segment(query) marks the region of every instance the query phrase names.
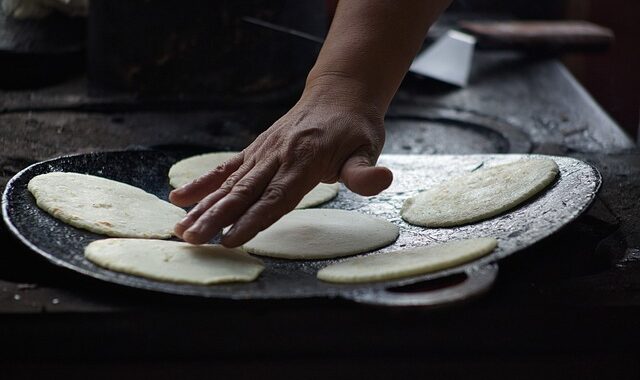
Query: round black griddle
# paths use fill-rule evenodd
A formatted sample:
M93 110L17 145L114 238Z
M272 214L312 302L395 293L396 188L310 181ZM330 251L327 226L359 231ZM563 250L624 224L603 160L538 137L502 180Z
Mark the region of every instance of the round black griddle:
M174 294L226 299L283 299L325 297L339 297L367 303L387 305L415 305L438 306L471 298L488 290L496 277L498 260L525 248L550 235L580 215L594 199L602 180L596 169L579 160L563 157L552 157L561 169L557 181L538 196L512 211L479 223L452 228L427 229L407 224L400 218L399 211L404 199L450 176L477 170L481 167L520 159L526 155L383 155L378 162L392 169L395 175L394 184L378 196L367 198L356 195L342 188L338 197L322 206L356 211L386 219L400 227L400 236L395 243L376 252L435 244L455 239L489 236L499 239L498 248L490 255L468 264L430 274L394 281L348 285L326 283L315 279L319 269L338 260L315 260L297 261L263 258L266 268L255 282L202 286L167 283L115 272L98 267L83 257L84 247L91 242L106 237L73 227L59 221L37 207L34 199L27 189L28 181L36 175L54 171L78 172L104 177L134 185L167 200L171 188L166 174L173 163L192 154L151 151L122 151L67 156L35 164L21 171L7 185L2 201L4 219L11 231L31 249L54 263L95 278L127 286ZM415 288L427 281L441 281L450 279L427 291L403 290Z

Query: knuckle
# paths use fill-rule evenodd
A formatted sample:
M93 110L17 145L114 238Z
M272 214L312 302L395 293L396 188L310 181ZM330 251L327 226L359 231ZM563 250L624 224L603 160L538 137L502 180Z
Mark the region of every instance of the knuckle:
M202 212L197 221L197 222L202 223L208 223L210 219L211 220L215 220L216 218L215 217L217 213L218 209L215 205L212 205Z
M221 190L226 194L230 193L242 178L244 176L244 172L240 169L229 175L225 181L224 181L220 187L220 191Z
M232 170L236 166L234 163L234 159L230 159L218 165L214 168L208 171L203 177L208 178L214 178L225 174Z
M265 191L263 195L263 200L266 204L271 205L279 204L287 200L287 193L283 185L271 184Z
M226 194L230 193L233 188L238 180L239 180L239 175L233 174L226 179L220 187L219 190Z
M233 188L229 196L233 196L242 200L246 200L253 199L258 196L256 186L252 183L242 182L238 182Z
M293 158L297 161L309 161L313 159L317 154L317 143L308 139L303 139L298 142L292 149Z
M209 170L208 176L215 176L223 174L226 172L229 166L229 163L226 162L219 165L210 171Z
M227 168L226 164L222 164L207 172L194 180L192 183L197 186L208 186L218 178L222 176L227 172Z
M234 164L232 164L233 159L225 162L220 165L210 172L213 175L224 176L228 173L231 172L220 186L220 189L223 189L225 193L229 193L237 182L240 181L248 169L250 169L253 165L254 160L248 161L244 161L240 166L236 168Z
M322 132L320 128L308 128L299 132L298 132L288 140L286 147L284 162L289 163L303 163L312 161L318 154L319 150L319 144L321 140L321 136Z
M213 176L212 177L211 173L207 173L197 178L191 182L194 186L204 186L208 185Z

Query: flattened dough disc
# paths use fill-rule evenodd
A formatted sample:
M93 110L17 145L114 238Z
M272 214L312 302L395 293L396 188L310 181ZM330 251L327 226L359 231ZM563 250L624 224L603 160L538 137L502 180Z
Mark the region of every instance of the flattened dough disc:
M402 218L409 223L416 225L428 227L448 227L461 225L474 222L492 217L512 208L527 200L548 186L555 178L560 170L554 161L550 159L523 159L510 163L482 169L449 180L406 200L401 211Z
M100 177L77 173L53 172L36 176L29 181L28 188L35 198L38 206L56 218L73 226L109 236L120 237L151 238L168 238L172 236L175 224L187 214L184 210L160 199L137 187Z
M105 239L92 242L85 249L85 257L96 264L111 270L162 281L207 285L228 282L246 282L253 281L263 271L264 267L261 261L238 249L231 249L218 245L193 245L182 242L141 239Z
M296 207L296 209L300 209L313 207L327 202L337 196L340 186L338 183L328 184L324 183L320 183L303 197Z
M169 171L169 182L175 189L189 183L210 171L228 160L239 152L215 152L206 154L195 156L179 161L172 166ZM334 198L339 193L339 183L330 184L320 183L308 193L303 198L296 207L297 209L313 207L326 202Z
M455 241L433 246L414 248L361 257L352 258L323 268L318 272L317 277L324 281L342 283L354 283L384 281L425 274L452 267L479 258L493 251L498 244L495 238L477 238Z
M240 152L214 152L190 157L179 161L172 165L168 173L170 185L177 188L189 183L229 160Z
M344 256L370 251L388 245L397 239L400 229L395 225L385 220L352 211L333 209L306 209L293 211L283 217L243 246L246 251L259 255L289 259L321 259Z

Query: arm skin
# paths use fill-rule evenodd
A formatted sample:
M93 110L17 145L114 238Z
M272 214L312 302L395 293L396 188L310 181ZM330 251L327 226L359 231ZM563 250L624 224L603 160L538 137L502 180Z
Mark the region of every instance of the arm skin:
M191 183L173 191L169 198L175 205L186 206L199 202L175 228L176 234L189 243L200 244L207 242L226 226L234 226L222 236L222 244L231 248L243 244L293 209L307 192L320 182L330 183L340 180L352 191L367 196L379 193L391 184L393 177L390 169L374 166L384 144L383 118L389 104L420 46L429 27L451 0L340 0L329 33L316 62L309 75L301 98L291 110L277 121L242 152L227 162Z

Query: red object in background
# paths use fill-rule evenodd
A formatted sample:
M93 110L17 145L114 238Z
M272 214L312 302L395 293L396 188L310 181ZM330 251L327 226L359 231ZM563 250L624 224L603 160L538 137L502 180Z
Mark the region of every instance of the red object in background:
M609 51L602 53L570 56L564 61L572 72L600 104L627 133L640 139L640 64L640 51L637 39L640 34L640 23L637 18L640 13L640 1L614 0L603 1L599 0L566 0L567 10L565 15L566 19L584 19L609 28L615 32L616 40ZM332 18L339 0L326 0L328 20Z
M570 57L565 61L571 70L598 102L629 135L638 137L640 98L640 50L638 48L638 36L640 36L640 23L637 18L640 13L640 2L636 1L616 0L603 1L595 0L574 0L569 2L567 13L567 18L581 18L610 28L615 32L616 40L609 51L604 53Z

